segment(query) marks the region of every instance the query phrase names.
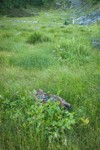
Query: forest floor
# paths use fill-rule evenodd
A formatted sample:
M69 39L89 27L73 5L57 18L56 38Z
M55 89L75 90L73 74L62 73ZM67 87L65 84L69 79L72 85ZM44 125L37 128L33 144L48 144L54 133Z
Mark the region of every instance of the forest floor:
M65 26L64 23L64 19L68 15L69 11L56 10L39 10L35 8L30 10L34 16L28 17L23 17L21 18L17 17L10 18L12 17L1 16L0 19L0 102L1 106L0 119L0 150L31 150L35 149L42 150L54 150L58 149L79 150L99 150L100 146L100 93L100 65L99 67L100 59L100 52L93 44L93 40L100 37L100 22L88 26L72 25L72 24ZM22 129L21 125L18 118L20 114L17 110L19 110L21 101L19 105L13 104L12 101L27 99L27 95L30 95L34 89L38 89L40 88L44 90L44 91L59 95L68 101L72 106L71 114L73 112L76 116L76 123L73 127L73 129L69 130L65 135L67 140L67 144L65 144L65 140L61 143L55 140L55 142L49 143L47 139L43 139L41 132L40 136L36 136L35 132L35 128L31 130L27 135L28 128ZM9 114L10 113L11 117L9 120ZM16 109L16 117L14 115ZM28 107L30 107L28 102ZM11 109L14 108L15 110ZM14 119L11 118L15 117Z

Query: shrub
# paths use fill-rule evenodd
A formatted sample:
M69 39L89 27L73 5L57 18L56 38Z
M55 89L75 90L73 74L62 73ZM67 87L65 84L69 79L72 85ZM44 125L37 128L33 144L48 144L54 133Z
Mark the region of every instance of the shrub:
M40 42L46 42L51 41L50 37L47 36L39 32L35 32L28 38L27 42L31 44L34 44Z
M2 111L2 117L3 119L1 124L3 124L5 120L5 116L6 118L6 124L8 119L9 124L9 128L7 129L8 131L10 127L11 133L15 127L16 130L17 128L16 132L22 131L26 133L28 132L28 129L32 128L35 130L31 132L41 136L42 131L45 137L44 138L48 140L49 143L53 142L53 140L57 140L59 141L64 136L67 131L67 130L71 130L73 125L75 124L75 120L74 113L71 113L62 109L60 109L59 104L60 103L48 101L48 103L44 104L40 102L42 101L34 102L34 100L30 97L26 96L22 94L20 96L19 91L15 100L11 100L7 99L4 101L3 100L2 106L3 110ZM14 135L15 137L18 135ZM17 129L18 128L20 129Z

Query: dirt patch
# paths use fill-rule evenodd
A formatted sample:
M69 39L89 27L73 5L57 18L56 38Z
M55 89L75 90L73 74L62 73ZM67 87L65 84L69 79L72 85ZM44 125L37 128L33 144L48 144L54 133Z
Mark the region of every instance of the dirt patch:
M26 17L35 16L36 14L31 13L24 9L17 9L13 8L11 9L0 9L0 15L4 15L8 17Z

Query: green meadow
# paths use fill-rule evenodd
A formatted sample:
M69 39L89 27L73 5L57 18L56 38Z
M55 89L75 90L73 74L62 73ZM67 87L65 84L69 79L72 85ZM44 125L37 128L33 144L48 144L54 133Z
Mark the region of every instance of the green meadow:
M100 51L95 47L93 45L92 41L97 38L100 38L100 22L88 26L72 25L74 24L64 25L64 21L63 19L68 12L61 10L55 10L31 9L32 13L37 11L38 14L34 16L18 18L2 16L0 18L0 150L99 150L100 146L100 96L99 92L100 80ZM60 96L72 105L71 111L60 110L57 104L52 105L51 103L44 106L39 104L35 104L32 96L33 92L38 89L42 89L47 92ZM49 111L47 111L49 107Z

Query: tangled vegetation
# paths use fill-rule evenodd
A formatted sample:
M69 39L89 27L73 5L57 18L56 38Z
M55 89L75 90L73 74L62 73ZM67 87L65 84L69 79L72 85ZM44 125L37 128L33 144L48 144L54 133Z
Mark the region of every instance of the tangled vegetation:
M100 37L100 22L87 26L73 25L71 24L67 26L63 25L65 20L62 20L68 12L55 10L47 10L32 8L28 11L37 12L40 14L33 17L14 18L1 16L0 33L0 150L76 150L99 150L100 146L100 105L99 97L100 97L99 91L100 81L100 68L99 64L100 52L93 44L93 40ZM69 112L59 108L59 104L49 102L44 105L40 102L35 103L33 96L33 89L38 89L40 88L49 93L59 95L73 105L72 108Z

